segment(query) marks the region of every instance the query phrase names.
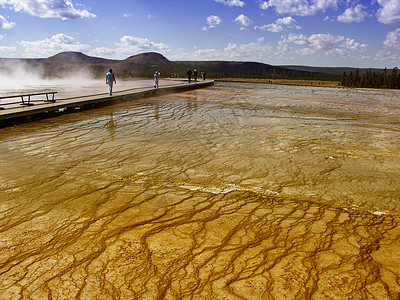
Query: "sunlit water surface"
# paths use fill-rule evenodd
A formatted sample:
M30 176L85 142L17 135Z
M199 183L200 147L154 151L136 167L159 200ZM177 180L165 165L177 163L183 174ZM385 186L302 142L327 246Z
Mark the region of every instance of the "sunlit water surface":
M119 104L0 129L0 299L161 299L195 298L200 299L398 299L400 295L400 110L399 93L388 91L373 91L229 83L218 83L209 88Z

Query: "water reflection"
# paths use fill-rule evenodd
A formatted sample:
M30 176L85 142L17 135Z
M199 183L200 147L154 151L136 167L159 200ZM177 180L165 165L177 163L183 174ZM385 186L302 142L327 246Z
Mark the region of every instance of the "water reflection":
M156 103L153 103L154 117L158 123L159 119L159 106L158 102L154 102Z
M287 87L226 83L205 89L121 104L0 129L0 238L2 245L0 252L0 298L9 299L29 298L106 299L162 298L241 299L319 298L396 299L399 295L399 237L400 158L399 103L395 101L397 94L376 91L366 93L349 90Z
M107 125L107 129L109 133L110 138L113 139L114 139L115 134L116 126L114 122L113 115L113 113L110 114L110 120L107 122L106 127Z

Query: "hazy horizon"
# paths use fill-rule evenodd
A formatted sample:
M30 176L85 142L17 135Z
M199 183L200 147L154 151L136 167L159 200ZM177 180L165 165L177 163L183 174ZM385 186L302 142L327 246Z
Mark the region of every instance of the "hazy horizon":
M187 61L194 62L198 61L199 62L209 62L213 61L228 62L251 62L264 64L269 65L273 65L271 64L258 61L240 60L182 60L184 59L178 60L171 60L166 57L161 53L150 51L148 52L145 52L131 55L124 58L114 60L119 61L123 61L133 56L136 56L142 54L154 53L159 54L165 57L168 61L175 62ZM89 57L97 58L107 60L111 60L105 57L97 56L90 55L80 51L63 51L47 57L40 58L30 57L0 57L0 59L8 59L15 60L13 59L23 60L47 59L58 55L64 53L80 53ZM275 66L282 67L289 66L300 67L323 68L336 68L367 69L371 68L374 69L383 69L386 67L365 67L343 66L320 66L300 64L280 64ZM392 69L391 67L386 69Z

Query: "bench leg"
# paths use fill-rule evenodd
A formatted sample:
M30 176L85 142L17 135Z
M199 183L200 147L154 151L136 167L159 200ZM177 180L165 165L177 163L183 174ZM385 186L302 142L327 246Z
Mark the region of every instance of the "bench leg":
M48 102L52 102L52 103L56 102L55 98L55 94L54 93L50 93L52 94L52 97L53 98L49 99L49 94L46 94L47 103Z
M30 94L28 97L28 101L26 101L28 102L24 101L24 97L22 95L21 97L22 101L21 105L24 105L31 106L35 104L31 103L30 102Z

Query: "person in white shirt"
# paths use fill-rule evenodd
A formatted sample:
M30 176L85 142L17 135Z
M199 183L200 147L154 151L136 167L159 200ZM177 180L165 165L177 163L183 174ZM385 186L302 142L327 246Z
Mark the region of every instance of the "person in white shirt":
M159 76L160 74L157 70L154 75L153 84L154 88L158 88L159 82Z

